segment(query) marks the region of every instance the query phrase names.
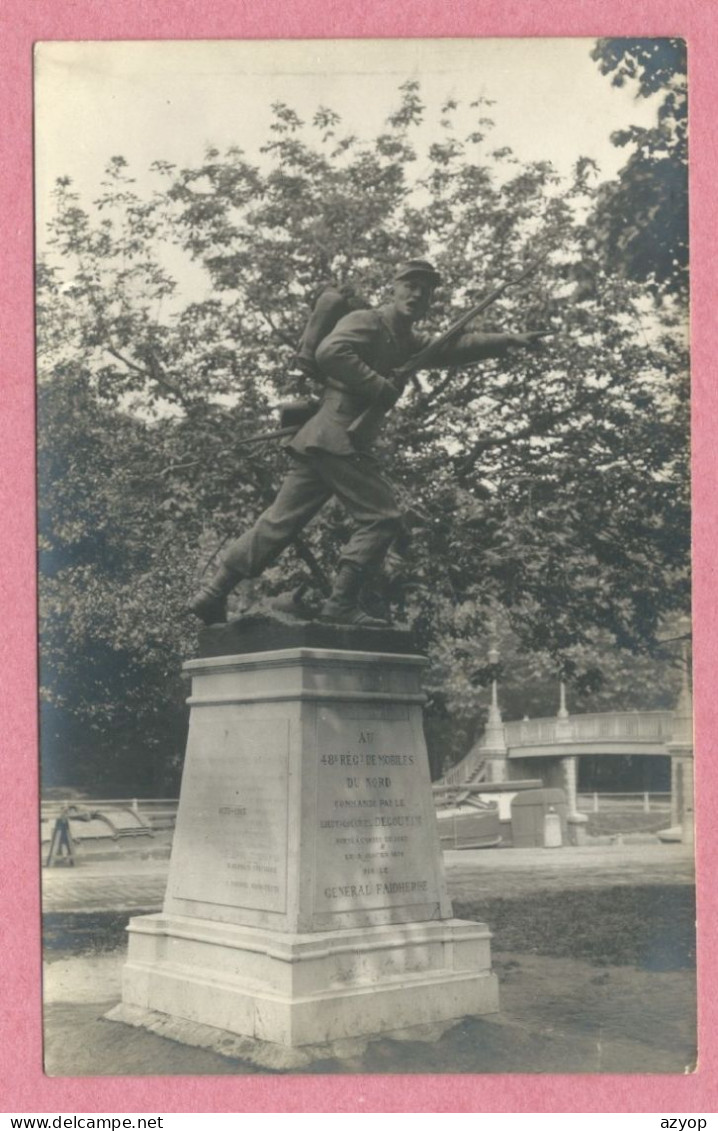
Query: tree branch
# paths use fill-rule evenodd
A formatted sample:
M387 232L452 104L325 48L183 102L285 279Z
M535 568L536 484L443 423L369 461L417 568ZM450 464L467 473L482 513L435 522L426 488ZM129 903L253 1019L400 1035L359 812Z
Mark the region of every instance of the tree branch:
M525 439L535 435L540 436L548 434L555 424L568 419L578 411L582 411L583 405L575 403L563 411L554 413L551 417L550 422L544 427L537 425L535 421L530 421L525 427L511 433L498 436L485 437L475 443L466 455L459 460L456 465L456 475L461 479L465 478L478 458L486 451L494 447L508 446L515 441Z
M316 557L313 552L301 536L297 535L292 543L297 554L300 558L307 566L321 592L326 596L329 596L331 589L331 585L327 576L321 567Z
M154 382L161 388L165 390L187 410L192 404L192 400L179 391L175 386L164 377L154 356L148 353L149 366L140 366L125 356L113 346L105 346L106 351L131 370Z
M264 308L257 303L257 307L260 313L264 318L272 331L281 342L296 351L297 346L297 342L291 338L274 324L271 316Z
M441 381L433 388L417 400L416 408L419 412L423 411L430 406L433 401L443 393L450 384L454 376L453 370L450 368Z

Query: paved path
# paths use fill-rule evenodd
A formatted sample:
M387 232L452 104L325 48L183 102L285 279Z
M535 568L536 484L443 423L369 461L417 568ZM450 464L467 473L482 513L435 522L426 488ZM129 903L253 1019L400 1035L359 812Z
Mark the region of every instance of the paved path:
M43 877L43 911L48 912L69 912L118 910L116 911L138 910L153 911L161 909L167 877L165 868L153 874L128 872L124 875L106 875L81 871L72 874L64 873Z
M597 966L585 960L497 948L493 964L501 983L501 1014L480 1018L463 1018L438 1038L426 1041L386 1033L345 1057L326 1053L328 1058L292 1072L388 1074L512 1072L551 1073L582 1072L684 1073L695 1065L695 984L691 970L643 970L631 965ZM102 1019L119 997L124 947L71 954L71 932L94 930L72 919L60 920L60 931L68 930L65 950L47 949L44 978L45 1066L49 1075L76 1076L247 1074L259 1071L242 1051L242 1039L222 1034L219 1042L198 1048ZM547 890L655 883L690 884L693 876L692 856L678 845L643 844L595 846L552 850L496 849L445 853L449 891L455 900L512 899ZM158 910L162 903L169 861L129 858L80 863L76 868L43 869L45 910L57 913L112 911L122 913Z
M559 891L572 889L661 884L693 884L695 880L693 852L679 844L642 843L598 845L552 849L506 849L451 851L444 854L450 895L455 899L516 897L542 891Z
M511 898L536 891L644 884L692 884L694 877L692 854L682 846L649 843L570 847L552 850L502 848L445 852L444 856L450 895L454 898ZM143 861L129 859L103 862L81 862L75 867L43 868L43 907L46 912L151 911L161 909L167 878L168 861L164 859Z

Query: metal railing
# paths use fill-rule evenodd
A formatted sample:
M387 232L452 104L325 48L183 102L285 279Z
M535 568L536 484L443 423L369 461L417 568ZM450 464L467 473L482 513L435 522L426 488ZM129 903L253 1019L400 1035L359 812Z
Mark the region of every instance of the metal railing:
M606 793L593 791L578 793L577 798L578 811L595 813L604 812L641 811L645 813L670 811L671 803L671 794L667 792L660 792Z
M99 799L81 797L62 800L41 800L41 817L43 821L56 819L69 806L75 806L81 810L130 809L144 820L154 829L171 828L175 825L179 798L160 798L156 799L124 798Z
M140 799L136 798L115 798L109 799L79 798L66 800L42 800L41 805L42 820L55 820L68 805L75 805L81 809L130 809L139 815L154 829L175 827L179 798ZM671 792L642 791L632 792L614 792L584 791L577 794L578 810L585 812L598 812L622 810L663 811L670 809ZM472 792L490 792L498 787L480 783L480 779L467 780L456 775L456 780L452 780L453 774L450 770L433 788L434 793L448 792L449 788L465 787ZM460 763L452 771L459 770Z

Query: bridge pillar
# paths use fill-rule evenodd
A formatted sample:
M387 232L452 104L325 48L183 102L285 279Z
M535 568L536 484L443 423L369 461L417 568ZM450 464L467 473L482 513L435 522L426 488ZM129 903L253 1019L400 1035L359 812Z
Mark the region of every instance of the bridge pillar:
M694 788L693 761L691 757L671 756L671 824L674 829L680 828L682 842L690 845L694 843L694 829L693 796Z
M583 826L587 821L587 817L578 812L577 801L577 760L574 755L560 758L560 772L562 787L566 795L568 808L567 817L571 833L571 839L573 843L579 843L583 841ZM557 743L570 742L574 736L574 729L567 707L565 682L560 680L560 702L556 717L555 734Z
M694 844L694 783L693 760L693 718L692 697L688 679L688 661L684 650L683 684L673 718L671 738L666 744L671 757L671 825L680 827L682 843Z
M562 787L566 795L569 815L574 815L577 810L577 769L575 757L565 757L561 759L561 767Z
M572 844L581 844L585 842L585 831L584 827L588 821L587 815L578 812L577 799L577 760L575 756L561 758L560 764L562 784L567 800L567 821L569 828L569 836Z

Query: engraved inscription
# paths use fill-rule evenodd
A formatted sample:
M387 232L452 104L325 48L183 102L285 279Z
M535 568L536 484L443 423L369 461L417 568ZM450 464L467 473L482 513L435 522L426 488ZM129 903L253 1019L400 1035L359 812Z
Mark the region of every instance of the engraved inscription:
M204 718L197 749L185 772L170 874L170 893L177 898L281 913L286 909L289 722L284 718L259 720L240 717L239 710L229 707L214 719Z
M423 792L427 767L419 764L407 712L399 708L393 713L364 708L364 713L339 707L320 711L318 723L318 776L317 787L318 815L315 897L315 910L320 913L365 909L383 909L438 900L431 839L427 834Z

